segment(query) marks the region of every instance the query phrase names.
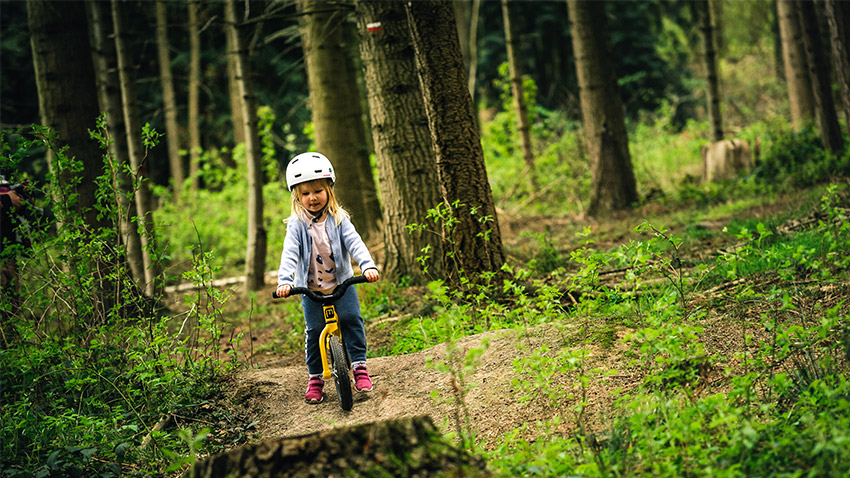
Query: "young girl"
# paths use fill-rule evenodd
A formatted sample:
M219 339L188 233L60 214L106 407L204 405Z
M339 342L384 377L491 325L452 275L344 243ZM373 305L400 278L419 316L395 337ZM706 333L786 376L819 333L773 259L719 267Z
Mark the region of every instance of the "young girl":
M337 202L333 188L335 174L329 159L320 153L310 152L296 155L286 168L286 181L291 194L291 214L287 221L287 228L278 275L277 296L287 297L292 287L306 287L321 294L330 294L338 284L353 276L351 257L355 260L369 282L377 281L380 275L366 246L350 221L348 213ZM352 363L356 391L372 391L372 383L366 368L366 343L364 323L360 313L358 297L354 287L349 287L341 299L335 303L340 325ZM319 336L325 325L321 305L302 295L302 303L306 324L305 351L309 377L305 400L309 403L321 403L324 397L321 359L319 349Z

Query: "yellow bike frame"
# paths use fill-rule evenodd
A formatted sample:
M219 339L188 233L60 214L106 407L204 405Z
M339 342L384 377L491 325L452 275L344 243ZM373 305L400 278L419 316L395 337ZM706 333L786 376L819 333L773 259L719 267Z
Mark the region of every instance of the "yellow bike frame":
M328 339L330 335L338 335L341 339L341 335L334 305L323 305L323 313L325 320L325 326L320 335L319 344L320 342L320 353L323 370L323 379L326 380L330 379L332 375L329 364L328 355Z

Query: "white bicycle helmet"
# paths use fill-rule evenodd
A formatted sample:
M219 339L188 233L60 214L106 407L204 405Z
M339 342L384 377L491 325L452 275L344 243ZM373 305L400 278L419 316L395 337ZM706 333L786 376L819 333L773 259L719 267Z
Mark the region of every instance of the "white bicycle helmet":
M307 152L295 156L289 163L286 169L286 180L288 188L291 192L295 185L313 180L326 178L330 179L332 186L335 181L335 173L332 165L328 158L321 153L313 152Z

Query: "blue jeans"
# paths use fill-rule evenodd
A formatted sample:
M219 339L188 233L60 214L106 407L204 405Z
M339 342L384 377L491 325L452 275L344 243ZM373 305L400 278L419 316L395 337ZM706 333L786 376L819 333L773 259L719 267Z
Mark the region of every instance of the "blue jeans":
M352 362L366 361L366 342L364 322L360 312L359 301L355 287L350 286L342 297L334 304L338 318L339 324L349 356ZM305 351L308 373L312 375L323 373L319 345L320 335L325 326L322 305L302 295L302 304L306 325Z

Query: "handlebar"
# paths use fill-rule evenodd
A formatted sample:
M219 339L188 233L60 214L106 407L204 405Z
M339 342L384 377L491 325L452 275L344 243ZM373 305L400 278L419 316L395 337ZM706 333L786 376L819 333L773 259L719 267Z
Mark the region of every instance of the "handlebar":
M335 302L343 296L349 286L360 283L365 283L369 281L366 277L361 275L362 276L355 276L345 280L344 282L338 285L332 294L328 295L319 294L305 287L295 287L291 288L289 295L302 294L317 302L324 304L329 304ZM272 293L272 298L280 298L275 289Z

